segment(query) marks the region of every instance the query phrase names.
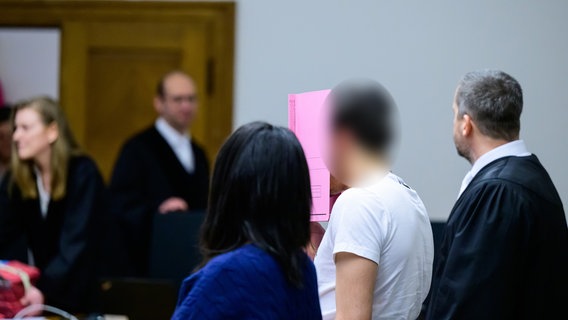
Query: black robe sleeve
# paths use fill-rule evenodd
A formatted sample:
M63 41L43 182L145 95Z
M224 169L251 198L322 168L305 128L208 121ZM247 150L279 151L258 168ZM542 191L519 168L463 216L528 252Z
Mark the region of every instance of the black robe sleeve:
M443 242L440 249L442 253L437 264L442 267L436 268L426 319L514 319L515 306L519 301L514 301L512 292L518 289L519 278L523 277L523 267L516 263L528 259L528 253L522 248L526 248L531 227L530 204L523 200L514 184L496 182L483 185L462 196L453 211L455 215L450 217Z
M210 184L210 174L209 161L207 156L205 152L202 148L195 145L193 148L195 156L196 162L196 169L194 174L196 179L197 185L195 192L195 202L189 202L188 205L190 210L205 210L208 205L208 199Z
M12 197L17 197L15 188L9 188L11 178L8 174L0 186L0 259L5 260L18 260L22 262L27 262L27 253L25 241L25 230L22 215L18 215L17 203L11 201Z
M103 180L94 162L83 158L72 171L68 180L67 192L62 210L64 211L61 232L58 245L59 249L52 259L46 264L37 286L45 294L47 303L66 308L72 311L83 311L87 308L86 303L90 300L96 275L97 249L99 245L101 222L103 217L104 191Z
M118 222L122 231L122 237L128 249L128 268L132 270L125 271L129 274L140 275L145 274L148 260L149 234L151 230L151 222L154 212L153 208L157 208L159 204L154 203L155 195L146 195L145 187L147 183L146 179L150 168L146 169L144 162L147 155L139 144L131 141L125 145L121 151L113 172L109 188L110 198L110 206L114 217Z

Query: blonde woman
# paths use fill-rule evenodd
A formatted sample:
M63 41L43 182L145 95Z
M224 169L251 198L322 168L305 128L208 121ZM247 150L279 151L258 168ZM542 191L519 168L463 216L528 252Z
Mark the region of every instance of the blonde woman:
M32 261L41 271L41 277L37 286L45 298L47 304L73 311L87 311L90 300L89 294L95 279L95 252L99 245L96 237L101 231L100 227L103 211L103 180L94 162L80 151L71 133L61 110L57 103L47 97L40 97L16 104L11 117L11 125L13 130L11 168L6 178L0 187L0 259L9 259L8 252L14 252L15 240L25 236ZM31 299L24 299L24 303L38 302Z

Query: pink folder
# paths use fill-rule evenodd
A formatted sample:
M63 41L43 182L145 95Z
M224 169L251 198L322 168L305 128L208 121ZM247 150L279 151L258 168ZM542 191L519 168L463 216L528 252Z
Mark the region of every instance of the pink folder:
M307 159L308 165L310 171L311 189L313 201L311 216L311 221L328 221L330 213L330 198L329 194L330 186L330 173L324 161L324 155L326 144L326 127L327 116L324 104L326 98L331 90L322 90L297 94L289 94L289 103L288 107L289 115L289 128L295 133L301 144Z

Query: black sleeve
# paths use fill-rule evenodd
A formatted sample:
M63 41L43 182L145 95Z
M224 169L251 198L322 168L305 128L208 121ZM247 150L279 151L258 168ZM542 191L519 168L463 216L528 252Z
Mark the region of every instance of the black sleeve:
M21 198L15 188L9 191L10 177L6 176L0 185L0 259L5 260L18 260L23 262L27 262L27 254L25 242L25 230L22 215L18 215L18 205L21 204Z
M522 266L516 264L524 259L530 226L526 205L513 185L501 183L493 183L479 188L465 195L466 199L459 200L449 220L435 273L426 319L513 319L514 305L519 301L513 301L515 288L523 274Z
M109 188L110 207L114 218L118 221L121 234L128 249L128 255L129 273L144 274L147 262L147 252L149 244L149 236L152 218L157 206L154 202L157 195L146 195L145 189L147 176L151 173L145 169L144 158L148 156L144 151L142 147L131 141L124 146L120 153L114 169Z
M102 178L95 164L90 160L83 160L70 174L69 181L65 198L64 215L59 242L59 249L56 255L48 262L42 273L38 286L44 293L50 303L75 310L84 304L92 287L96 269L94 265L96 257L95 252L98 245L100 220L104 213L100 212L104 189Z
M199 187L198 191L199 195L199 202L196 209L206 209L208 204L208 199L210 184L210 174L209 161L206 154L204 150L200 148L199 151L199 156L200 160L199 161L203 163L202 172L199 173ZM190 211L192 207L190 203Z
M126 221L129 225L136 225L147 216L148 211L154 211L150 208L154 205L150 197L146 196L144 188L145 184L145 179L148 174L144 168L143 162L146 155L140 147L134 143L127 143L121 151L113 171L110 186L111 199L113 211L120 215L122 220Z

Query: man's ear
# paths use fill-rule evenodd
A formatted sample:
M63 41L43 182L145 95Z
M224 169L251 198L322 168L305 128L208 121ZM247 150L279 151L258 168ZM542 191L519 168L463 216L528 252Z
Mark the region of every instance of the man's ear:
M153 101L154 107L157 113L160 114L162 113L163 105L162 99L161 97L156 95Z
M468 137L473 134L474 124L472 119L468 114L464 114L466 115L463 115L463 119L461 127L461 132L464 137Z

